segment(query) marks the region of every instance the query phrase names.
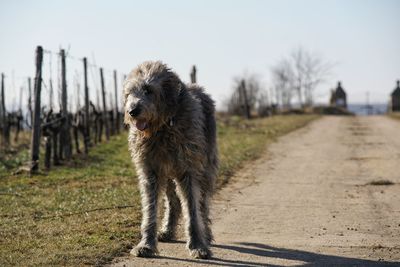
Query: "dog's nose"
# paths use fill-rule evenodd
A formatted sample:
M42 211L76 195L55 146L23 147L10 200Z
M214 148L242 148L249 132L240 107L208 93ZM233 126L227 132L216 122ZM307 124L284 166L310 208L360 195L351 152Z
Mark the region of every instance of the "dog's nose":
M130 110L129 112L130 116L135 117L139 115L141 111L141 110L140 106L136 106L136 107Z

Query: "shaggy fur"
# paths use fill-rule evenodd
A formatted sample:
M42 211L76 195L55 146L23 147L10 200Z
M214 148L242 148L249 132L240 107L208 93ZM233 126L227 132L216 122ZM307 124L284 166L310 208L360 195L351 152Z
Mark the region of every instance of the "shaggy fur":
M141 229L142 237L141 241L130 253L142 257L150 257L157 254L157 241L168 241L174 238L178 219L182 213L185 219L185 227L187 238L187 247L194 258L209 258L211 254L209 246L213 238L210 226L209 207L209 201L212 193L218 166L216 136L216 124L214 114L215 110L213 100L196 84L184 85L176 74L161 62L144 62L132 71L125 82L124 91L125 123L130 126L129 137L129 148L138 173L142 202L142 210L143 216ZM165 195L165 212L161 228L157 235L157 211L160 195Z

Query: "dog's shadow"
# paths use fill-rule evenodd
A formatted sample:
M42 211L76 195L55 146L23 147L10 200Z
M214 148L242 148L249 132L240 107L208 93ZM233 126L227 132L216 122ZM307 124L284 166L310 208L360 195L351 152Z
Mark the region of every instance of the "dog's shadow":
M259 257L258 260L262 262L262 257L270 258L271 262L275 259L295 261L294 265L299 266L399 266L400 262L377 261L354 258L328 255L292 249L279 248L257 243L250 243L245 242L232 245L215 244L212 247L219 249L228 250ZM215 256L208 260L204 260L184 259L166 256L160 256L159 258L195 264L197 263L206 264L210 266L280 266L280 265L257 262L240 260L225 258L219 258ZM230 255L229 252L224 255ZM180 243L182 241L174 241ZM263 261L268 263L268 260Z

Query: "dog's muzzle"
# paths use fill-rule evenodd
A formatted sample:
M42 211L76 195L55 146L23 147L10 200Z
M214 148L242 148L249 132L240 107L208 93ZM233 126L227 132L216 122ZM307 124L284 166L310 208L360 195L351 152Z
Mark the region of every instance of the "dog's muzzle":
M128 112L131 117L136 117L141 113L141 109L140 106L136 106L132 109L128 111L130 112Z

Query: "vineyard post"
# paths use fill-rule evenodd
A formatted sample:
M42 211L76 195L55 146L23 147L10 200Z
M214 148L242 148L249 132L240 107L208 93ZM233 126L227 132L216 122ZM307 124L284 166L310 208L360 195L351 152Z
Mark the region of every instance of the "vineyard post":
M1 135L3 132L3 103L2 105L3 101L3 94L4 88L3 90L4 84L4 75L5 74L1 73L1 79L0 96L0 125Z
M107 111L105 89L104 83L103 68L100 68L100 72L101 86L102 93L103 111L103 120L106 130L106 139L109 140L110 136L110 132L109 123L107 117Z
M118 94L117 77L117 72L115 69L113 73L114 75L114 79L115 97L115 116L116 130L117 134L119 134L120 126L120 120L118 104Z
M32 127L33 118L32 103L32 92L31 83L31 79L32 78L28 77L28 89L29 93L28 102L28 107L30 123L31 127Z
M40 135L40 115L41 105L40 98L41 92L42 74L43 52L43 48L39 45L36 50L36 71L34 89L34 108L32 128L31 147L31 157L30 174L37 172L39 168L39 157Z
M0 111L1 116L0 121L1 121L0 126L2 126L2 144L5 149L8 146L9 142L9 127L7 119L7 114L5 104L5 96L4 89L5 91L4 84L4 73L2 73L1 76L1 100Z
M61 49L60 53L61 59L61 87L62 91L61 93L62 107L62 111L61 111L63 118L64 116L64 121L62 125L62 129L60 138L63 140L62 144L63 144L62 148L61 148L66 159L69 160L71 157L72 152L71 149L70 123L70 117L68 113L67 92L66 73L65 50Z
M85 154L88 154L89 147L90 141L90 121L89 104L90 106L89 99L89 93L87 77L87 58L85 57L83 58L84 72L84 86L85 102L85 106L84 110L85 114L85 129L84 146Z

